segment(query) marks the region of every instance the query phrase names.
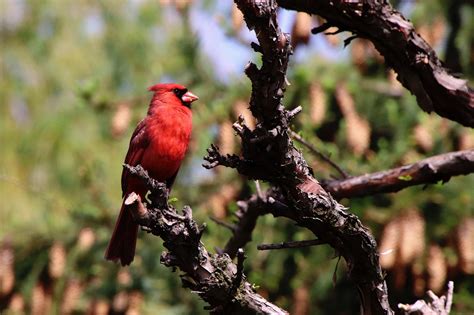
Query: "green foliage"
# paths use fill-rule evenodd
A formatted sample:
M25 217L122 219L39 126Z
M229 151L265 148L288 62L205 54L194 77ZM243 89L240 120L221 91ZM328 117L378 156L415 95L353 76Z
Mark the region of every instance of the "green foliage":
M122 275L119 267L103 260L103 253L114 224L121 200L120 182L121 166L133 128L145 113L148 97L146 87L158 82L175 81L189 86L201 99L194 107L194 133L190 153L173 189L171 201L178 206L190 204L198 221L209 223L202 241L209 250L224 247L231 233L210 221L209 216L220 216L223 220L232 221L237 199L250 195L255 186L230 170L205 171L200 165L206 148L218 138L222 122L236 119L233 112L235 101L249 99L250 87L243 74L223 79L217 75L212 58L203 52L202 37L192 26L193 13L200 12L210 19L217 19L223 29L232 28L226 19L218 19L219 14L229 14L230 9L215 1L196 2L189 8L178 10L171 6L157 5L157 1L2 1L1 19L0 134L1 151L0 176L0 240L12 246L14 254L14 292L24 297L26 313L34 303L34 294L37 283L49 283L52 300L51 313L59 314L70 280L77 280L83 285L73 310L82 314L99 301L112 302L119 292L140 296L139 310L144 314L205 314L202 301L181 286L180 278L159 263L163 248L160 240L141 231L135 261ZM358 71L347 56L340 60L326 60L311 47L289 70L289 86L284 103L291 108L302 104L303 110L292 128L324 152L352 175L378 171L459 148L459 136L467 131L460 126L422 112L411 95L404 89L396 99L380 92L375 86L390 87L384 66L372 59L366 71ZM357 307L355 290L347 279L343 260L337 265L337 254L326 246L280 251L261 252L256 250L256 244L313 238L310 233L282 219L267 216L259 218L252 242L246 249L246 274L257 290L282 307L292 310L297 288L306 288L312 313L341 314ZM417 186L398 193L344 201L379 237L385 224L409 208L417 208L425 219L427 243L438 243L447 248L457 226L463 220L474 215L473 176L466 176L426 187ZM368 121L371 129L370 143L365 153L357 155L348 148L348 125L334 94L342 81L353 98L358 115ZM312 105L309 89L314 82L319 82L328 102L324 120L317 125L309 119ZM455 303L459 303L459 312L472 312L472 278L457 277ZM50 250L55 243L65 248L65 269L59 278L53 280L47 270L52 265ZM468 45L470 22L466 18L458 39L466 72L472 75L471 50ZM129 124L118 136L111 131L112 121L123 103L131 110ZM338 174L300 146L318 178L327 178ZM429 125L432 146L427 149L421 148L412 130L420 124ZM388 288L394 302L413 302L411 288L402 289L408 295L400 295L399 289ZM217 200L226 185L234 189L233 195L224 201L224 214L211 200ZM414 19L420 22L427 14L426 5L415 3ZM436 9L429 6L429 16L442 15L444 9L440 2ZM93 231L92 244L84 246L84 231ZM8 307L0 297L0 311ZM456 262L457 252L452 249L451 257ZM324 48L331 53L343 48ZM17 9L20 17L12 17ZM412 299L401 301L400 296Z

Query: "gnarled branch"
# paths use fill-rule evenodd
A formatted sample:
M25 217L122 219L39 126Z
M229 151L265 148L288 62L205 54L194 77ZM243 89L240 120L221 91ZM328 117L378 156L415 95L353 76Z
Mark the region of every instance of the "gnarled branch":
M336 202L319 184L310 174L310 169L301 154L294 146L289 136L288 124L293 115L282 106L281 102L286 86L286 71L291 50L289 36L280 31L276 17L276 0L257 1L235 0L236 4L243 13L249 29L255 29L262 58L262 65L260 69L254 64L249 64L245 70L252 83L252 93L250 101L250 109L259 122L253 131L245 127L242 122L238 122L236 128L242 140L242 157L220 155L216 147L209 149L208 167L222 165L235 168L241 173L251 178L267 180L281 190L289 207L271 212L276 216L284 216L295 220L298 224L311 230L320 240L329 244L337 250L346 260L350 276L358 286L361 298L361 303L365 313L378 314L388 314L393 313L388 303L386 287L378 260L378 255L375 240L355 215L348 213L346 208Z
M466 175L474 172L474 150L463 150L465 151L452 152L431 157L412 164L389 170L338 180L328 180L321 183L324 189L337 199L369 196L380 193L394 192L411 186L447 181L453 176ZM246 200L238 200L239 209L236 214L237 220L232 229L233 234L226 246L225 252L234 257L238 248L243 248L251 239L251 235L259 216L272 213L276 216L282 213L291 212L282 194L275 189L268 189L259 195L255 194Z
M326 19L328 23L339 28L354 33L359 37L369 39L378 51L385 57L386 64L394 69L398 75L397 79L416 96L419 106L425 111L430 112L434 111L441 116L460 123L465 126L474 127L474 93L472 88L468 86L468 81L453 76L448 69L444 67L434 51L415 30L412 24L390 5L389 0L343 1L320 0L316 1L300 0L277 0L278 4L284 8L318 15Z
M165 248L169 251L161 254L161 263L168 267L180 269L184 274L181 278L183 286L198 294L202 299L208 303L211 313L222 314L288 314L286 312L266 300L254 291L251 284L246 281L242 272L243 252L240 257L238 266L235 265L227 254L220 255L209 253L200 240L205 226L200 226L192 219L192 208L185 206L181 215L173 206L168 204L168 190L165 183L160 183L149 177L147 173L140 165L133 167L125 165L131 173L144 179L150 191L150 202L146 208L138 194L132 193L126 198L127 210L131 211L137 223L141 225L143 229L163 239Z
M466 175L474 172L474 150L463 150L465 151L452 152L434 156L408 165L384 171L338 180L330 180L322 182L322 186L337 199L368 196L381 193L395 192L408 187L416 185L435 183L439 181L447 182L452 176Z

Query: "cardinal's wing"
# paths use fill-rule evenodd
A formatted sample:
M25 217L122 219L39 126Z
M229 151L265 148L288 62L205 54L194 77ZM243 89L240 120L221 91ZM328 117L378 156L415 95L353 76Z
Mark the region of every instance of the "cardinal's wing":
M138 124L131 138L128 151L124 163L133 166L140 164L144 153L149 144L149 140L148 135L146 129L146 117ZM129 182L130 172L124 168L122 172L121 184L122 186L122 197L126 193L127 187L127 183Z

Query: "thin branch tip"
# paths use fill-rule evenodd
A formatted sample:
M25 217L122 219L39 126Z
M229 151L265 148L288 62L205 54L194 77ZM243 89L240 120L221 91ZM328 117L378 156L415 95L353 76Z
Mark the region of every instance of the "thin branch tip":
M272 250L285 249L300 248L314 246L322 245L327 243L323 241L318 239L313 239L315 240L294 241L268 244L261 244L257 246L258 251L259 250Z

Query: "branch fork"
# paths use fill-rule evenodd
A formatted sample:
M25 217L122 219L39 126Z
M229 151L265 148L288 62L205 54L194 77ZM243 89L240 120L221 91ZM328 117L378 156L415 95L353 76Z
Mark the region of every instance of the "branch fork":
M252 84L252 91L249 108L258 122L256 127L249 135L241 136L242 144L242 158L219 155L215 146L211 146L205 159L211 167L221 165L236 168L241 174L253 179L266 180L279 189L285 200L287 207L269 211L276 216L283 215L295 220L298 225L310 229L318 239L332 246L345 258L352 278L356 283L362 296L361 303L367 313L382 314L392 314L388 303L386 287L378 260L376 244L372 236L356 216L346 211L346 208L336 202L311 175L311 171L301 153L294 147L289 135L289 121L298 111L289 111L284 108L281 102L286 86L286 73L289 57L292 53L288 36L279 29L276 17L277 4L275 0L252 1L248 0L235 0L236 4L243 13L249 29L254 29L258 40L259 49L262 54L262 65L259 69L255 64L249 63L245 71Z

